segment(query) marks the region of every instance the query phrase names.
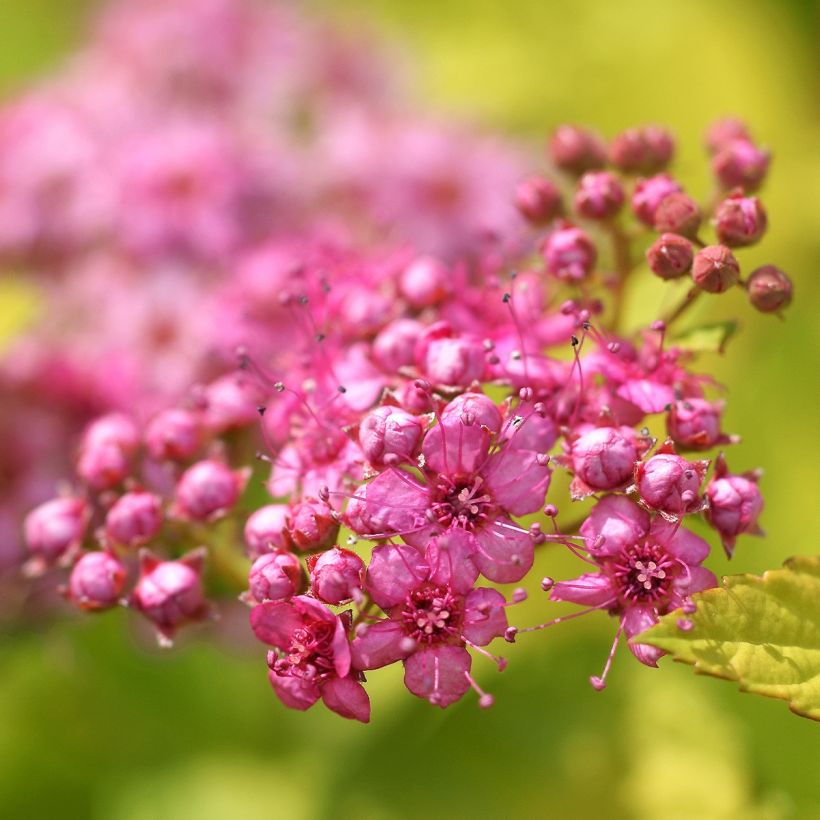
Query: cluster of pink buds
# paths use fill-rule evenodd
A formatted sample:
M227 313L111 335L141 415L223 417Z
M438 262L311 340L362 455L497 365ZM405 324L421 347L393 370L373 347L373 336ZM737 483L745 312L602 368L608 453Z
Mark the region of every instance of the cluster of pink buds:
M201 24L190 0L172 0L166 16L157 11L143 19L128 3L103 25L85 68L117 64L111 83L149 83L158 110L107 111L108 93L80 102L68 91L60 121L79 157L64 188L116 219L77 227L64 212L35 209L62 167L36 140L28 145L52 173L34 191L7 183L5 212L38 211L32 234L0 237L0 253L50 260L85 311L98 312L100 276L126 282L109 330L119 332L148 291L148 320L111 347L104 392L91 407L104 410L62 449L72 469L59 494L30 511L23 524L28 576L67 574L60 584L69 603L88 613L126 606L152 626L162 645L227 606L248 607L251 633L266 647L267 679L284 706L304 710L319 702L348 719L370 720L367 677L400 662L409 692L443 709L473 692L479 706L491 707L486 668L507 668L492 643L507 647L521 635L600 610L615 619L615 640L594 688L603 689L622 636L637 660L654 667L661 653L639 639L663 615L677 611L679 629L689 630L698 592L717 583L706 562L711 545L688 526L702 517L731 557L740 536L760 534L758 472L730 473L722 450L740 441L723 429L719 384L698 372L682 326L696 313L698 296L743 286L757 311L780 314L793 296L788 276L771 264L745 274L735 254L764 238L768 217L758 196L771 160L736 119L713 124L706 138L718 194L711 203L698 203L673 174L674 139L655 124L625 130L609 141L581 127L561 125L548 142L549 171L521 178L517 152L392 119L349 57L349 84L316 101L316 133L264 135L271 114L264 81L280 49L268 47L295 27L316 54L329 40L309 37L283 9L213 0L220 26ZM548 600L579 607L532 627L510 623L528 592L536 550L566 549L584 565L577 578L534 582ZM666 314L648 304L643 327L626 331L622 313L634 282L654 275L664 280L691 279L679 304ZM40 389L86 396L73 359L50 354ZM179 26L191 29L191 47L176 57L163 47ZM278 105L288 111L309 89L284 85ZM91 173L106 155L118 158L110 176ZM21 152L17 129L0 124L0 136ZM37 127L37 110L8 117ZM156 341L131 359L134 338ZM343 105L358 93L373 110ZM123 208L109 209L111 183ZM333 85L322 72L316 87Z

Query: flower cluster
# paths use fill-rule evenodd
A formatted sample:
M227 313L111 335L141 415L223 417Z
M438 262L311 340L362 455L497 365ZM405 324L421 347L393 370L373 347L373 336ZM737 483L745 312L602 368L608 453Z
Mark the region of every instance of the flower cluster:
M269 208L276 192L259 190L266 177L224 166L225 135L151 133L128 154L130 194L116 238L127 245L129 271L196 295L178 302L166 328L197 339L186 389L150 392L137 411L110 410L84 427L64 492L30 511L24 524L29 575L69 567L65 596L79 608L95 612L126 604L150 622L166 645L184 625L214 617L219 591L241 591L254 636L267 647L268 681L285 706L305 710L319 701L346 718L370 720L367 673L400 662L408 691L444 709L474 689L483 708L493 702L472 662L478 655L506 668L487 646L600 609L616 619L616 636L603 673L590 681L601 690L622 634L638 660L653 667L661 653L636 639L662 615L680 609L679 628L689 629L694 594L717 583L704 564L711 546L685 525L702 517L732 555L738 535L757 533L762 501L754 473L731 474L720 449L739 441L722 430L719 385L693 369L695 356L678 329L697 297L743 286L757 311L778 313L792 298L789 279L772 265L743 276L735 252L763 237L767 216L755 192L763 182L770 158L735 120L714 124L706 138L720 195L712 204L697 203L668 170L674 155L674 138L657 125L628 129L608 142L579 126L561 126L548 141L550 171L504 186L514 152L489 153L473 168L460 143L442 131L414 140L395 122L383 125L391 157L351 110L322 92L355 97L373 89L310 88L309 101L319 100L307 164L332 180L308 209L301 194L284 209ZM170 65L153 64L144 45L171 36L191 3L177 0L179 18L164 10L132 27L130 17L109 19L93 59L119 58L125 63L110 82L124 82L143 65L160 101L173 88L229 106L233 133L251 138L231 156L253 168L274 161L259 133L268 104L264 59L273 49L234 48L230 27L207 24L189 50L160 52ZM536 550L550 546L570 551L588 570L571 580L540 579L537 588L581 608L537 626L511 626L509 610L525 599ZM667 280L690 277L677 308L625 329L622 308L633 286L653 274ZM194 8L243 15L252 7L214 0ZM262 215L292 220L285 231L244 206L263 201ZM586 512L573 524L568 509L574 503ZM64 270L66 287L83 273ZM271 94L287 96L278 78Z

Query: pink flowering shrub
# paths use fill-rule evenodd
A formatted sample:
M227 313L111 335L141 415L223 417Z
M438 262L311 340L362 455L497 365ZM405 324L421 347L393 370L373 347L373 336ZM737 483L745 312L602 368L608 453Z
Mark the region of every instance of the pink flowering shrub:
M707 141L720 197L710 205L691 198L673 171L674 138L656 124L628 129L608 140L579 126L561 125L548 141L548 169L528 169L524 149L398 113L372 64L332 32L295 16L288 7L229 0L120 3L104 16L94 40L66 77L0 112L1 254L22 262L33 282L50 282L44 298L64 307L58 329L35 325L0 362L0 384L27 391L33 405L73 415L50 439L66 464L61 494L43 501L48 473L9 494L16 504L42 502L25 517L26 571L32 576L67 568L66 598L89 613L126 605L149 623L165 646L182 630L217 615L219 594L231 589L249 608L250 630L267 649L268 680L282 704L303 711L319 701L346 718L370 720L367 673L400 662L408 691L443 709L474 690L482 708L494 703L472 661L478 654L507 667L487 646L599 610L614 619L615 639L595 689L603 689L622 635L637 660L653 667L663 652L635 638L669 612L693 613L693 594L716 585L707 542L688 527L701 517L732 555L740 535L757 534L763 504L754 473L732 474L720 449L740 441L723 430L719 385L701 372L678 327L693 301L743 287L754 311L779 314L792 298L790 279L772 264L747 273L743 250L764 238L768 219L758 195L771 159L738 122L712 126ZM526 598L536 550L548 545L568 550L580 562L577 578L539 580L534 587L581 608L541 625L516 625L515 605ZM634 279L687 280L677 307L626 329L622 305ZM52 126L62 133L71 162L45 136Z

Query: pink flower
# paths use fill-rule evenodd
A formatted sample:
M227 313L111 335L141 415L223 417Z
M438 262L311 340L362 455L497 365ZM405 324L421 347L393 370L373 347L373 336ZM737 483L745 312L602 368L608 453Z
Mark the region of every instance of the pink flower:
M716 460L714 476L707 486L706 493L708 504L705 516L711 525L719 534L728 557L732 557L737 536L741 534L761 535L762 531L756 522L764 506L762 495L757 484L760 475L755 472L740 474L730 474L724 457L721 453Z
M368 696L351 667L351 650L343 617L333 614L324 604L305 596L297 596L288 601L273 601L260 604L251 610L250 619L252 629L259 640L274 647L267 657L269 680L276 694L286 707L305 711L321 698L327 707L344 717L369 722L370 704Z
M573 602L595 609L602 609L619 618L621 630L630 638L641 633L658 621L659 616L682 606L691 594L716 585L716 577L700 565L710 552L708 543L689 531L658 517L651 521L646 513L628 499L610 496L600 500L581 529L589 545L589 555L599 567L598 572L584 574L573 580L554 583L551 593L552 600ZM630 643L630 650L643 663L655 667L662 652L647 645Z
M248 594L242 599L249 603L261 603L267 600L286 600L304 589L304 571L299 560L294 554L282 549L275 549L259 556L250 568L248 579Z
M173 514L179 517L194 520L211 521L224 516L234 506L246 484L250 473L249 469L233 471L221 461L211 459L198 462L183 473L177 484Z
M359 431L359 440L365 457L375 467L411 462L417 451L424 427L423 420L397 407L383 406L370 412L362 421Z
M365 565L361 558L350 550L335 547L318 555L308 557L307 564L310 575L310 588L313 595L325 603L336 606L361 598L361 592L365 569Z
M547 271L561 281L576 282L583 280L591 273L597 258L597 250L593 241L582 229L568 225L563 225L549 235L543 243L542 251Z
M680 184L667 174L659 174L649 178L640 180L636 186L632 198L632 207L635 214L640 220L650 227L654 227L656 213L662 201L668 196L682 191Z
M388 545L375 548L367 575L366 587L372 598L388 614L387 618L361 628L352 642L353 666L362 669L375 669L402 659L405 667L405 685L414 694L444 708L461 698L473 683L470 673L471 658L464 645L482 646L503 635L507 627L504 597L497 591L486 588L472 589L479 571L471 559L473 547L468 534L461 530L452 529L430 540L423 556L410 546ZM483 705L491 704L482 693Z
M530 533L514 523L511 517L535 512L543 503L551 474L545 454L555 442L555 425L532 412L527 416L510 418L503 430L483 424L500 425L500 416L490 400L480 394L464 394L443 410L441 423L427 432L422 445L424 467L421 480L405 470L391 467L358 491L345 513L349 524L356 532L371 537L399 536L422 549L430 535L454 528L464 530L473 546L475 563L487 579L503 583L517 581L525 575L533 561L533 542Z
M118 544L130 547L142 545L155 536L162 526L163 518L161 499L153 493L142 491L132 491L124 494L113 504L106 515L105 534L112 544Z
M724 402L710 402L705 399L693 397L676 401L670 408L667 417L667 431L677 446L693 450L706 450L720 444L737 442L738 438L723 434L720 429L721 416L724 408Z
M82 544L90 513L86 501L80 498L62 497L45 502L28 513L23 525L26 544L32 556L26 568L30 574L38 574L47 568L56 564L70 561Z

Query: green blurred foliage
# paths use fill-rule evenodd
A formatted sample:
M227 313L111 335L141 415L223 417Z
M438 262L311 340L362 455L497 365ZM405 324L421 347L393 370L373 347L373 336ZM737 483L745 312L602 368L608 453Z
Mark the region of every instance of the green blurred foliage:
M482 713L470 698L443 713L402 692L399 669L379 670L370 677L375 719L369 728L351 724L317 708L306 714L286 712L267 689L263 652L237 638L239 626L225 625L222 644L191 639L170 655L151 651L125 613L101 618L83 618L2 640L0 658L0 817L153 820L248 818L357 818L473 817L775 820L820 817L820 738L816 725L790 715L782 703L741 695L723 681L693 678L690 670L665 661L658 672L639 667L621 649L606 693L594 693L585 680L600 671L614 628L603 615L520 640L504 675L478 657L478 676L498 698L494 709ZM745 265L774 261L795 277L797 298L785 322L751 313L740 294L704 301L691 323L738 315L743 326L724 357L709 355L703 361L729 387L727 427L746 439L730 456L734 470L763 465L767 539L742 539L732 567L715 552L716 572L761 571L796 553L817 552L817 306L820 241L820 142L815 8L810 1L744 0L666 2L440 0L434 4L405 0L323 0L321 5L347 25L383 28L403 49L406 71L424 104L541 142L549 129L562 120L586 122L608 133L645 120L666 123L680 135L680 174L695 194L707 193L709 179L700 146L701 130L717 114L742 114L777 155L765 195L772 228L760 248L744 253ZM4 0L0 5L0 91L8 92L49 66L77 39L84 0ZM645 276L632 297L632 319L671 302L669 290ZM547 550L534 571L564 577L577 570L572 562ZM532 624L555 613L538 597L523 605L515 621Z

